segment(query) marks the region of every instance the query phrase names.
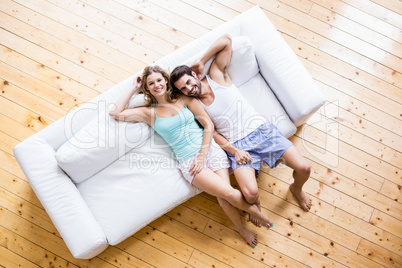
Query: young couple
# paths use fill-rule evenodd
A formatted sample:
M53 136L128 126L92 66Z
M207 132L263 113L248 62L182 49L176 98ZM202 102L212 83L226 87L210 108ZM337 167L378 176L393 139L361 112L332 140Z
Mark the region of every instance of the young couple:
M274 224L261 211L256 176L263 160L271 167L275 167L280 159L293 170L294 183L290 187L291 192L295 195L301 207L308 212L311 206L311 200L302 189L310 174L310 166L288 139L284 137L275 126L268 122L257 125L251 118L258 115L254 109L240 94L227 72L231 60L232 48L230 35L223 35L213 43L200 59L190 67L182 65L175 68L170 75L159 66L149 66L145 68L142 75L135 78L132 89L125 93L115 104L115 109L109 113L114 119L132 122L145 122L164 138L172 149L179 163L179 168L188 182L211 195L216 196L219 203L234 225L235 230L243 237L250 246L254 247L258 244L257 235L244 227L238 209L248 212L250 219L255 225L270 228ZM125 109L129 101L137 90L141 90L148 106ZM241 192L230 185L229 166L233 169L235 177L240 187ZM215 55L215 58L211 65L207 76L200 80L204 64Z

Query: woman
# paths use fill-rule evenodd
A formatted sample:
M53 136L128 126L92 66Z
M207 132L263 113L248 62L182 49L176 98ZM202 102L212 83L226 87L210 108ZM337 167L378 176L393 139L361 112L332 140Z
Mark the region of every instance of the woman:
M228 168L229 164L225 153L212 139L214 127L211 120L197 99L173 94L169 81L169 73L157 66L149 66L144 69L142 77L136 77L132 89L123 95L115 104L115 109L109 114L116 119L131 122L145 122L166 140L172 149L179 163L178 167L187 181L203 191L217 197L220 204L234 224L235 228L251 246L255 247L258 242L255 234L248 230L243 226L237 207L255 216L268 229L272 224L268 218L260 212L257 206L247 204L243 198L241 192L235 189L230 185ZM125 109L129 100L141 88L148 106ZM198 125L197 121L201 124L203 128Z

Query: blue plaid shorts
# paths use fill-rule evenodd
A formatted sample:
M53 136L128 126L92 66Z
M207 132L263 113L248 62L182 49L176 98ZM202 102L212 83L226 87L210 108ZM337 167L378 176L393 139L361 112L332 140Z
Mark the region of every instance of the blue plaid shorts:
M239 167L248 166L252 167L256 171L256 175L260 171L262 160L272 168L279 164L278 160L289 147L293 145L280 131L276 126L268 122L266 122L245 137L233 143L232 145L237 148L248 152L253 159L253 161L243 165L238 164L232 154L226 152L230 160L232 169L234 170Z

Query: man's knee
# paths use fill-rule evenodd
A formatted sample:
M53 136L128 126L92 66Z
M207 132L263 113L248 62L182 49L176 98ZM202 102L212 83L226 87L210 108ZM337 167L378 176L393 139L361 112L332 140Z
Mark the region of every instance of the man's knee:
M248 189L242 189L242 191L244 198L248 204L255 204L259 197L258 188L256 189L250 189L246 188Z
M308 162L306 162L302 164L297 167L297 171L296 169L295 171L302 174L306 176L310 176L311 171L311 167Z

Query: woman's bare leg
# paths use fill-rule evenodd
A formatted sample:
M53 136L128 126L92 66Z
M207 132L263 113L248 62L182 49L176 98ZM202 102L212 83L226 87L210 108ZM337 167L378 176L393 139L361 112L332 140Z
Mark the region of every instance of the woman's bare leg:
M245 227L242 222L238 208L232 206L229 202L222 198L218 197L217 198L217 199L220 205L233 224L234 225L234 229L243 237L250 246L255 247L258 243L257 235L254 233L245 228ZM220 176L223 180L229 184L230 184L229 171L228 169L222 169L215 171L215 173Z
M234 170L234 174L235 178L239 185L242 193L245 199L248 204L255 204L261 212L260 198L259 197L258 187L255 175L255 171L253 168L246 166L243 167L239 167ZM249 218L251 222L257 226L262 226L258 221L253 215L249 214Z
M205 168L193 178L192 184L202 190L214 196L225 199L227 201L232 205L249 213L256 217L259 222L264 226L268 228L270 227L272 223L267 216L261 213L256 205L251 205L246 203L242 196L241 192L234 188L228 183L220 179L218 175L211 171L210 169Z
M290 146L282 156L282 162L294 170L293 173L294 183L289 186L291 191L297 199L301 208L308 212L311 208L311 200L307 194L302 190L303 186L308 179L310 175L310 166L294 145Z

